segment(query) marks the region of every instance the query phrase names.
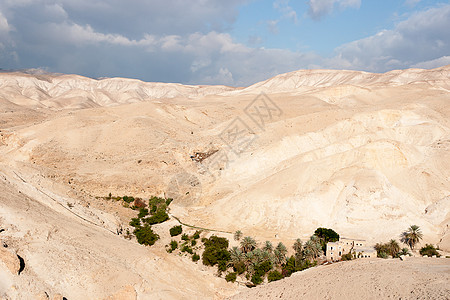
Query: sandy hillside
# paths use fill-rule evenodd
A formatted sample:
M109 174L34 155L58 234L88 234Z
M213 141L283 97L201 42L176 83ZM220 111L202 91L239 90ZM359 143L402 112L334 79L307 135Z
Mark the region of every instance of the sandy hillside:
M0 238L14 241L14 249L29 261L18 284L30 286L33 270L47 292L67 291L76 297L80 286L102 299L123 288L122 281L106 280L94 274L124 273L138 296L148 295L159 286L164 286L162 297L178 297L188 290L199 298L230 295L236 292L237 287L215 278L212 271L201 272L166 254L163 249L165 239L149 250L114 234L118 228L126 227L131 216L129 212L100 198L109 194L147 197L153 195L174 197L170 212L187 224L230 232L239 229L259 240L284 241L289 246L296 237L308 238L318 226L331 227L343 236L366 239L371 243L397 238L402 230L415 223L422 228L425 242L438 244L442 250L450 251L450 66L430 70L411 69L378 74L352 71L304 70L283 74L245 88L218 86L187 86L178 84L152 83L120 78L96 80L74 75L32 75L17 73L0 73L0 168L3 178L0 207L0 225L8 229L0 233ZM86 270L80 282L64 283L55 279L65 268L58 260L48 260L48 252L58 256L67 251L67 259L74 267L71 274ZM98 259L104 259L106 270L88 268ZM142 270L135 267L141 256L147 259ZM46 275L54 265L57 271L51 278ZM171 281L182 282L174 287ZM159 229L167 235L168 228Z
M450 291L450 259L440 258L411 258L404 261L390 259L386 260L378 259L343 262L327 266L322 266L293 274L291 277L275 282L248 290L233 297L231 299L340 299L449 299Z

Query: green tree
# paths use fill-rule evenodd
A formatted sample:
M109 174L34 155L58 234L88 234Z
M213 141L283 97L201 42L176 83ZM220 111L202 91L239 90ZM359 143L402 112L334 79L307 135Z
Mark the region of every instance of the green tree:
M139 227L135 229L134 233L137 239L138 243L145 245L151 246L152 245L159 239L158 235L152 231L151 226L146 224L142 227Z
M275 263L279 265L285 263L286 259L287 249L285 245L281 242L280 241L274 251Z
M270 241L266 241L263 247L263 250L268 251L266 252L272 253L273 251L273 246L271 242Z
M320 227L315 230L314 235L318 237L320 239L321 247L322 245L322 250L325 254L326 250L326 244L329 242L335 242L339 240L339 234L337 233L332 229L324 228Z
M234 240L238 241L240 240L242 236L242 232L239 230L237 230L234 234Z
M420 241L423 237L423 235L419 226L415 225L411 225L409 228L400 235L401 241L403 243L404 243L409 246L411 250L413 250L416 244L420 242Z
M303 245L301 239L297 238L293 245L293 248L295 252L295 258L298 262L299 261L303 259Z
M435 256L440 257L440 255L436 248L431 244L427 244L419 250L420 255L424 256L425 255L429 256L430 257Z
M279 272L276 270L269 272L268 275L268 281L270 282L279 280L283 278L283 275Z
M318 257L319 257L323 254L322 250L322 246L319 238L314 235L304 244L304 256L309 260L314 260Z
M400 247L397 241L393 239L392 239L388 242L387 246L388 254L392 256L393 258L397 256L397 255L400 251Z
M248 237L244 237L241 242L241 248L242 252L247 253L248 253L256 249L257 245L256 241L251 237L247 236Z
M172 226L174 227L170 228L169 232L171 236L176 236L182 233L182 226L180 225L176 226Z

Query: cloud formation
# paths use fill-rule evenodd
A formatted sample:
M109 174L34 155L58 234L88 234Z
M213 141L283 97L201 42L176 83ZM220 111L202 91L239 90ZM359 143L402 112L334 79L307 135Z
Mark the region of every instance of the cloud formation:
M435 61L450 54L450 36L447 29L450 28L450 5L441 5L440 7L432 8L425 11L414 14L406 20L399 23L391 30L383 30L372 36L346 44L336 49L336 56L329 60L326 65L341 68L362 69L377 72L383 72L390 69L401 68L405 68L416 65L420 62L423 66L429 61Z
M257 39L248 45L237 42L229 32L238 14L237 7L246 1L194 0L189 2L176 0L166 2L137 0L132 2L117 0L5 0L0 2L0 64L2 68L43 68L52 72L73 73L93 77L111 77L115 76L137 78L147 81L178 82L189 84L223 84L237 86L245 86L281 73L300 69L317 68L340 68L382 72L397 68L438 66L449 62L450 40L447 30L450 26L450 5L444 5L414 14L390 30L383 30L376 34L338 47L331 57L323 57L313 52L297 51L285 49L270 49L259 47ZM360 0L333 0L321 2L329 5L322 8L315 6L317 14L330 13L334 8L359 7ZM296 16L286 0L278 0L272 4L283 17L295 22ZM310 0L310 5L317 5L317 1Z

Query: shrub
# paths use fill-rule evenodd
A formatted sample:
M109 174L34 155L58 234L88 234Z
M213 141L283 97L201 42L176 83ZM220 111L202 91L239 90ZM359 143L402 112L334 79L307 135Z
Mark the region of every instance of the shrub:
M149 225L145 225L142 227L137 227L134 232L135 235L137 239L138 243L145 245L151 246L152 245L159 239L159 236L155 233L153 231Z
M343 254L341 257L341 260L344 261L352 260L353 257L351 253L345 253L347 254Z
M180 225L177 226L171 227L169 231L171 236L176 236L182 233L182 226Z
M440 255L435 247L431 244L427 244L419 250L420 255L422 255L422 256L426 255L430 257L436 255L438 257L440 257Z
M272 269L272 263L269 261L265 261L261 263L254 266L254 274L255 274L262 277L269 271Z
M187 245L185 245L181 248L181 252L186 252L190 254L193 254L193 249Z
M128 203L129 204L135 200L133 197L123 196L122 198L124 202Z
M196 231L193 236L193 239L197 239L200 238L200 231Z
M146 223L150 225L162 223L169 219L169 217L165 210L159 209L155 214L142 220Z
M192 240L191 242L191 246L195 246L197 242L196 240Z
M145 204L143 200L139 198L136 198L134 201L134 206L138 207L139 208L145 208L146 205Z
M263 282L263 281L262 277L255 274L253 274L251 278L251 282L256 285L257 285Z
M233 273L228 273L225 278L227 282L235 282L237 278L237 273L235 272L231 272Z
M130 226L135 227L135 228L140 226L141 223L139 218L132 218L129 224Z
M233 270L239 274L239 275L243 274L246 270L246 267L244 262L242 260L241 262L235 263L233 266Z
M170 244L170 246L171 252L177 249L178 247L178 242L174 240L172 240Z
M138 216L138 218L142 218L148 215L149 214L148 209L144 208L140 208Z
M283 275L279 272L276 270L269 272L268 275L268 281L270 282L279 280L283 278Z
M187 234L183 234L181 238L183 240L188 241L189 240L189 236Z
M173 200L172 198L170 198L166 199L166 202L165 202L167 206L169 206Z
M192 259L195 263L196 262L200 259L200 256L196 253L194 253L192 257Z
M204 251L202 257L202 261L204 265L214 266L216 264L222 261L227 262L229 261L231 256L229 252L225 249L219 249L212 247L206 247Z
M226 238L221 238L216 236L212 236L208 239L204 239L205 249L202 256L202 261L204 265L208 265L212 266L219 263L219 271L222 270L222 271L226 270L227 264L231 257L231 253L227 250L229 242Z

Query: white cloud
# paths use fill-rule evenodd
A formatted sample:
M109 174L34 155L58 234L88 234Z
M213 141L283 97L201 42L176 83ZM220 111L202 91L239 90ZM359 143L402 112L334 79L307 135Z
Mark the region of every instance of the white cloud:
M3 15L1 11L0 12L0 34L8 33L11 29L9 25L8 21L4 15Z
M442 5L434 8L414 14L406 20L401 22L391 30L383 30L372 36L346 44L336 49L336 56L323 62L327 67L359 69L377 72L383 72L390 69L397 68L406 68L414 65L420 62L424 62L448 55L450 52L450 36L447 29L450 28L450 5Z
M296 11L289 5L289 0L277 0L273 3L273 7L282 13L282 18L291 20L295 23L297 23L298 22L297 15Z
M342 9L351 8L359 8L361 4L361 0L308 0L309 11L308 12L311 17L312 18L317 20L323 17L332 13L337 5Z
M384 30L375 35L337 47L334 57L324 58L312 52L305 53L281 49L269 49L247 46L237 42L226 30L237 15L236 6L244 1L201 0L164 2L155 0L130 2L119 0L18 0L0 0L0 34L1 38L0 64L4 68L32 68L43 66L54 72L76 73L93 77L114 76L139 78L148 81L178 82L194 84L223 84L239 86L248 85L280 73L307 68L344 68L381 72L396 68L415 66L432 67L447 63L450 50L450 37L447 31L450 26L450 5L443 5L413 15L390 30ZM335 9L357 8L361 0L311 0L309 4L314 6L316 16L331 13ZM287 0L278 0L272 4L281 13L280 19L271 21L274 30L281 19L295 21ZM255 45L261 41L261 37L255 36Z
M430 69L439 67L447 65L450 65L450 56L442 56L442 57L435 59L418 63L416 64L414 64L410 67L419 68Z

